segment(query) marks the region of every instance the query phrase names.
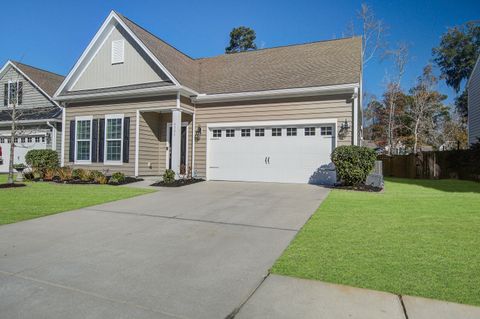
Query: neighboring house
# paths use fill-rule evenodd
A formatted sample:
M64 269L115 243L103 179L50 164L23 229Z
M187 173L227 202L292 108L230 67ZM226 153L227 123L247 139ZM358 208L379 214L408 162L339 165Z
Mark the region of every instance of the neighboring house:
M171 168L179 175L192 172L193 176L216 180L317 183L322 174L320 167L330 163L330 154L337 145L360 145L361 117L361 38L350 38L279 47L206 58L194 59L174 48L123 16L112 11L55 94L55 99L64 105L64 141L63 163L70 166L124 173L135 176L163 174L165 170Z
M480 136L480 55L477 60L476 64L468 81L467 85L468 99L468 138L469 144L471 144L479 142Z
M14 61L8 61L0 71L0 95L2 95L0 102L0 147L2 151L2 159L0 165L0 172L8 172L10 153L12 114L12 104L17 101L17 121L15 121L17 128L16 136L14 140L15 145L14 154L14 164L25 163L25 154L32 149L52 149L57 151L60 158L61 148L61 107L52 99L53 95L65 78L56 74Z

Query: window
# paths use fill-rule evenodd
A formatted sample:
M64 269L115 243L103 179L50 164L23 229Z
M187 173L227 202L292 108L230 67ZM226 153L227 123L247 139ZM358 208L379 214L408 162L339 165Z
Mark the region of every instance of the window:
M35 137L35 142L38 143L40 142L40 137L38 136Z
M80 117L76 119L76 127L75 125L76 133L76 149L75 147L76 154L75 159L79 162L91 162L91 132L92 126L91 128L92 117ZM42 142L44 141L44 137L42 137Z
M18 143L18 138L16 136L14 139L14 143Z
M287 128L287 136L296 136L297 134L297 128Z
M27 140L28 143L32 143L32 137L28 137Z
M114 40L112 42L111 59L111 63L114 64L120 64L124 62L124 40Z
M0 138L0 143L5 143L5 139L4 138Z
M235 130L233 129L227 129L226 132L226 137L234 137L235 135Z
M213 137L216 138L220 138L221 136L221 130L219 129L214 129L213 132Z
M266 136L265 135L265 129L263 128L256 128L255 131L255 136L260 137Z
M249 129L241 129L241 136L244 137L250 137L251 130Z
M123 115L107 115L105 122L105 162L110 162L121 163L122 161L123 130Z
M333 127L331 126L325 126L321 127L321 135L324 136L332 136L333 134Z
M25 137L23 137L19 140L21 140L21 143L25 143Z
M272 128L272 136L282 136L282 129L280 128Z
M4 84L4 106L10 106L15 103L18 105L22 104L23 92L23 82L19 81L15 82L9 81L9 82Z
M315 127L305 127L304 132L305 134L303 135L308 136L314 136L316 132L315 131Z
M41 140L44 144L45 140L45 136L42 136L41 139Z

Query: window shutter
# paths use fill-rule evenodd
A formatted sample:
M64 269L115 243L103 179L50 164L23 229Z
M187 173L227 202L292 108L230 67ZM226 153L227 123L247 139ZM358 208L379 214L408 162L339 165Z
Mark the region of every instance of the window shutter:
M111 58L111 62L112 64L123 63L124 61L124 40L113 40L112 43Z
M74 162L75 160L75 122L76 121L72 120L70 122L70 136L69 141L70 139L69 154L69 162Z
M98 139L99 143L98 152L98 162L104 162L104 140L105 136L104 132L105 128L105 118L104 120L103 118L99 120L99 133Z
M8 83L5 83L4 86L4 106L7 106L8 104Z
M97 158L98 142L98 119L93 119L92 122L92 136L91 151L92 157L91 155L92 161L93 162L97 162Z
M129 155L130 135L130 117L126 117L124 118L123 139L123 162L128 164L129 160Z
M17 100L19 105L21 105L23 101L23 82L19 81L18 83L17 94L18 100Z

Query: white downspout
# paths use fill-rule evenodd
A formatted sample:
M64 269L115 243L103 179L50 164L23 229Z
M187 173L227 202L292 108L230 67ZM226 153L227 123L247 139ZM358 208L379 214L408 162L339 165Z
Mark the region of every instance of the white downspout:
M52 130L52 138L51 136L52 142L52 147L51 145L52 150L56 151L56 146L57 132L57 128L48 121L46 123Z
M353 145L358 145L358 98L359 92L358 87L354 87L353 102L353 122L352 133Z
M65 138L66 120L66 110L65 106L63 107L62 108L62 123L61 150L61 165L62 167L65 166Z

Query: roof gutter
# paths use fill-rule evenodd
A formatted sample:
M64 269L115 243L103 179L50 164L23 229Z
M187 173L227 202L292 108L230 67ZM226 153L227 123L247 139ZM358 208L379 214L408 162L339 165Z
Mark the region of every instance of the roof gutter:
M39 119L37 120L19 120L14 122L17 124L46 124L50 126L49 123L54 123L52 122L61 123L61 120L59 119ZM0 126L9 125L13 122L11 121L0 121Z
M196 103L207 103L218 102L237 101L257 99L282 98L289 97L310 96L345 93L351 93L360 86L359 83L353 83L347 84L326 86L301 88L285 89L262 91L245 92L237 93L215 94L201 94L192 98L192 101Z

